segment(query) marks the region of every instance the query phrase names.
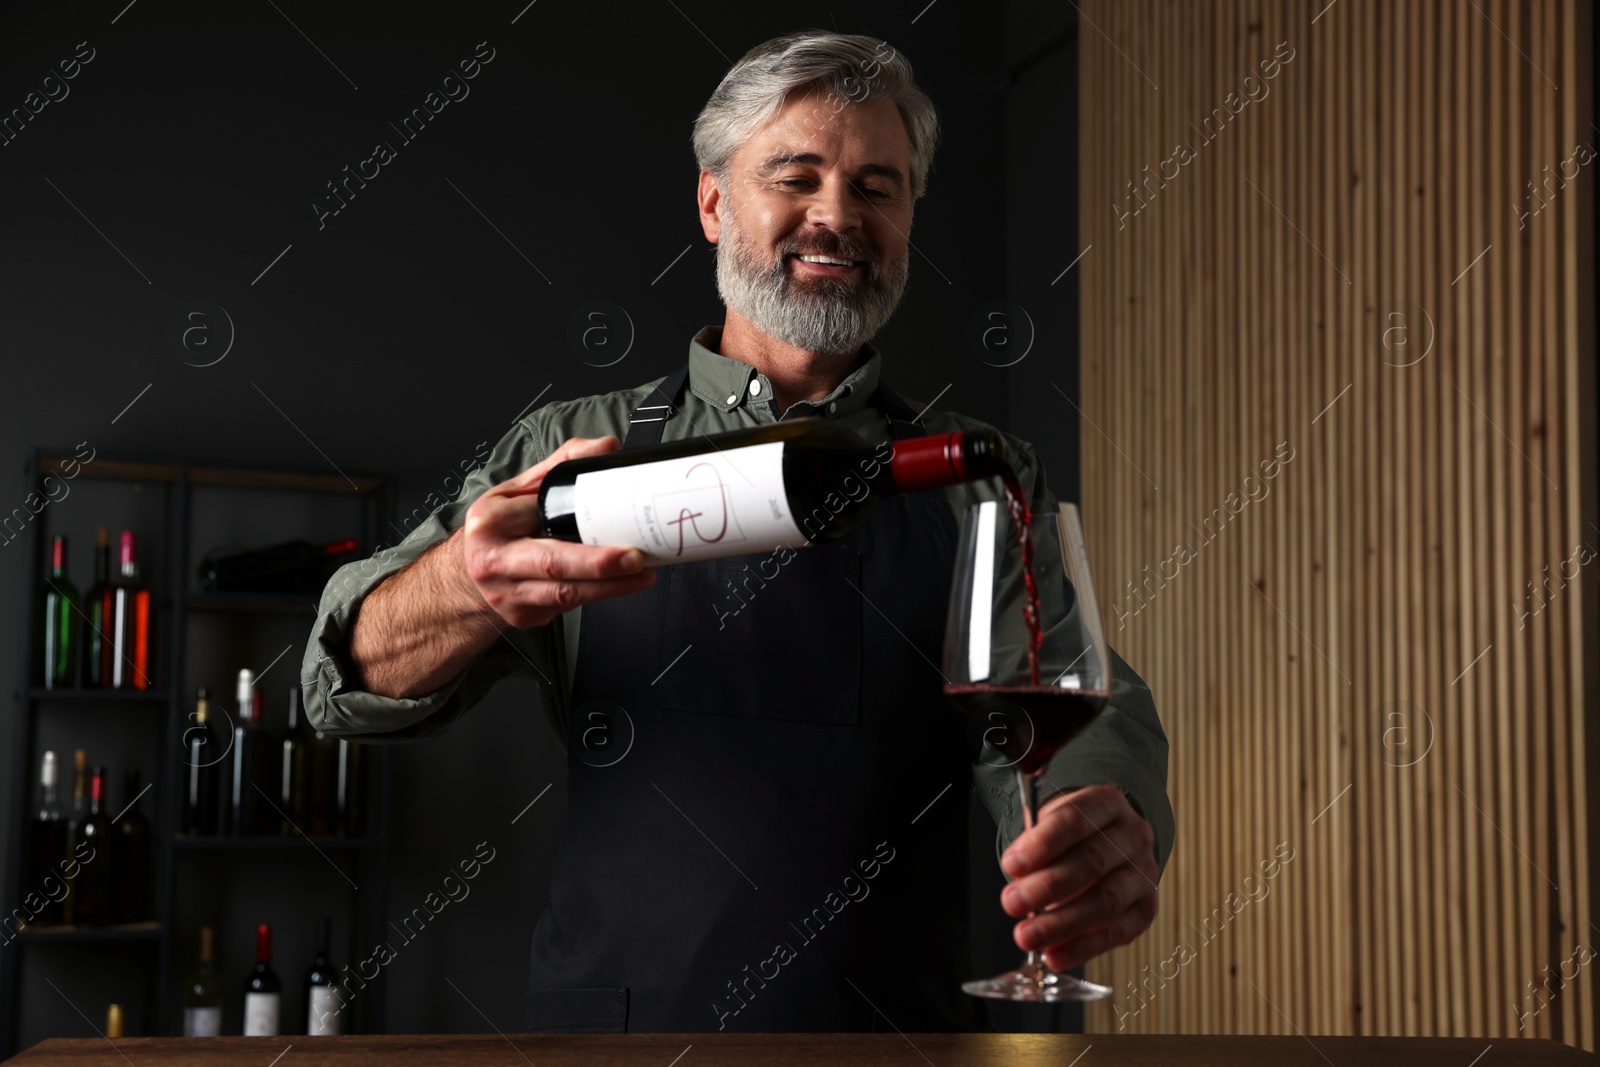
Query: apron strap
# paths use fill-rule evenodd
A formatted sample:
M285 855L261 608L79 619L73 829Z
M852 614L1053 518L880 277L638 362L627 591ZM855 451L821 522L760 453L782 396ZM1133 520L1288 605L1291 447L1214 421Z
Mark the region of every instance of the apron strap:
M632 413L623 438L623 448L644 447L660 443L665 421L676 409L689 375L689 367L687 363L666 376L663 380Z
M676 412L689 376L689 365L685 364L663 379L632 413L622 442L625 448L644 447L660 443L666 420ZM924 434L917 415L899 395L880 382L877 396L889 421L892 434L897 439Z

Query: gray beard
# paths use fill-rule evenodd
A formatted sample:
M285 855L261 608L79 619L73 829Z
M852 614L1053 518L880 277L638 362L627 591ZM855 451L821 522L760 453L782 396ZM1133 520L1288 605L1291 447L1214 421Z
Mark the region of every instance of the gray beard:
M864 279L820 278L798 284L788 275L787 252L781 248L773 265L766 266L763 254L749 245L730 212L726 216L716 255L718 292L726 306L740 313L765 334L806 351L830 355L851 355L878 333L891 316L903 296L909 273L909 251L882 272L874 261L866 261Z

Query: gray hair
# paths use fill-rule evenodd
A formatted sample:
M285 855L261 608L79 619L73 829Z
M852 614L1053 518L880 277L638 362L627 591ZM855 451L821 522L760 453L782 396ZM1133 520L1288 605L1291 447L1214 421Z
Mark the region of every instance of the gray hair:
M895 103L908 134L910 160L910 190L914 200L926 192L926 179L939 133L938 119L931 100L915 83L910 62L880 38L808 29L780 36L753 47L729 70L694 122L693 147L700 169L712 173L720 186L725 186L732 155L783 106L790 93L818 90L827 94L823 107L838 111L847 104L860 103L873 96Z

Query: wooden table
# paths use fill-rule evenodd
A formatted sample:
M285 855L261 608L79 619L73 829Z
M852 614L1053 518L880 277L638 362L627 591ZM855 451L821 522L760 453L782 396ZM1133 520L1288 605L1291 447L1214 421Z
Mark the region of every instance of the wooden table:
M417 1035L255 1038L123 1038L114 1047L105 1039L51 1039L5 1062L18 1067L259 1067L282 1067L372 1067L407 1064L453 1067L673 1067L808 1067L856 1064L874 1067L1067 1067L1092 1048L1080 1067L1445 1067L1547 1067L1600 1063L1600 1057L1545 1039L1149 1035L889 1034L641 1034L633 1035Z

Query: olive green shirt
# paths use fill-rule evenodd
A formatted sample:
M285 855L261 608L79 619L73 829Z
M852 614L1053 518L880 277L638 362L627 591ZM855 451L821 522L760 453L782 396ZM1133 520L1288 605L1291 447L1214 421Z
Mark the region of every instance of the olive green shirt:
M545 626L508 630L459 675L432 693L412 698L386 698L355 688L343 660L348 631L368 592L460 526L471 503L487 489L539 463L569 438L626 434L631 415L662 379L631 389L548 404L516 420L480 466L467 475L454 499L428 514L400 543L340 568L325 587L302 665L301 681L308 720L319 731L369 742L409 740L440 733L471 708L503 677L534 677L541 687L542 708L560 744L565 744L582 611L574 608ZM1163 870L1173 843L1174 821L1166 791L1167 742L1149 690L1140 678L1113 652L1113 683L1108 706L1086 731L1053 758L1041 794L1103 782L1118 786L1154 828L1157 860ZM688 382L682 404L663 426L663 441L762 425L779 420L771 382L750 365L716 353L722 328L708 325L690 342ZM793 402L781 417L818 416L835 420L873 445L893 438L885 412L876 403L883 356L870 344L863 347L864 362L822 400ZM1022 821L1013 774L1000 757L973 764L975 787L998 824L997 851L1017 835ZM1057 509L1034 448L1020 439L1005 434L1013 465L1037 515ZM944 490L956 522L975 502L1001 499L998 486L985 479ZM929 434L992 428L976 420L928 406L921 423ZM924 404L906 399L914 412Z

